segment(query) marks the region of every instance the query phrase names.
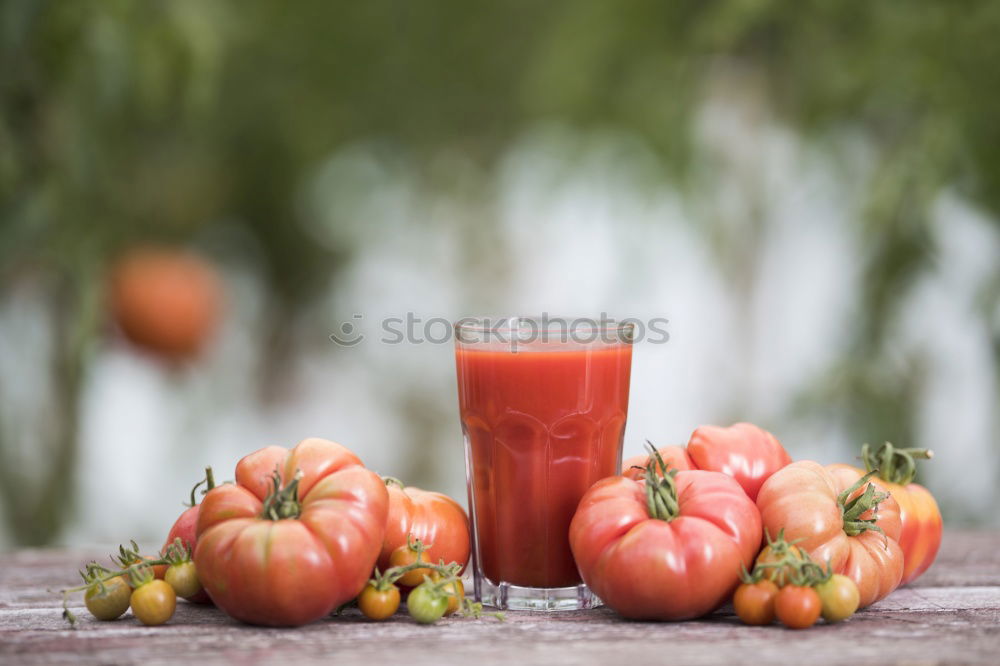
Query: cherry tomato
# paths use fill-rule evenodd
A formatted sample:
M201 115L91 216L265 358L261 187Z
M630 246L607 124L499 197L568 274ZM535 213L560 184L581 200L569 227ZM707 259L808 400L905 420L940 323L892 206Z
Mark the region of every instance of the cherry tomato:
M841 574L834 574L826 581L818 584L814 587L820 598L822 607L821 612L823 618L828 622L833 623L841 621L851 616L858 608L860 597L858 588L853 580Z
M400 592L398 587L391 585L386 589L380 590L370 583L365 586L357 600L358 607L365 616L374 620L383 620L393 615L397 610L400 604Z
M392 551L389 560L389 567L408 566L417 561L417 552L406 545L404 545ZM433 572L431 569L422 567L406 572L396 581L401 585L408 587L415 587L424 582L424 576L431 576ZM423 561L428 561L425 551Z
M859 588L860 606L864 607L885 597L899 585L903 569L903 553L896 540L900 533L899 506L890 495L875 506L848 521L845 515L849 510L841 503L841 496L861 481L863 475L860 470L844 465L823 466L813 461L798 461L776 472L761 487L757 502L765 529L774 535L783 527L786 540L794 541L818 563L829 563L834 573L840 573L852 578ZM886 491L884 483L874 477L846 497L846 504L863 495L869 484L881 494ZM882 532L869 528L877 526Z
M424 554L424 560L435 564L442 560L447 564L454 562L465 567L470 555L470 534L468 518L463 508L453 499L441 493L422 490L415 487L402 487L396 480L386 479L389 498L389 508L386 531L378 564L382 572L389 567L391 555L396 549L406 546L410 538L420 540L427 548ZM412 586L422 582L421 576Z
M174 590L177 596L187 599L199 594L203 589L198 577L196 567L193 562L183 562L185 563L171 565L167 570L164 579Z
M768 579L776 583L778 587L783 587L789 582L795 570L792 566L788 565L782 567L774 568L769 567L764 570L764 576ZM771 545L767 545L761 550L756 559L756 564L760 565L779 561L786 555L786 551L778 552ZM786 550L801 560L801 552L799 548L793 545L788 545Z
M154 561L161 558L148 555L120 561L124 569L144 561ZM151 567L154 577L162 580L169 565L163 564L159 564ZM125 580L131 586L131 581L126 576Z
M800 629L807 628L815 624L820 615L822 605L818 593L810 587L789 584L782 588L775 597L774 606L775 614L780 622L790 629Z
M144 625L153 626L164 624L173 616L176 606L176 595L173 588L163 580L153 579L155 580L142 585L134 590L131 595L130 603L133 613Z
M448 607L448 600L447 596L436 592L433 583L424 582L411 591L407 599L407 605L409 613L418 623L431 624L443 617Z
M200 510L200 504L195 504L196 498L196 491L204 482L206 486L205 493L215 487L214 478L211 467L207 467L205 480L196 485L191 494L192 505L179 516L171 528L161 551L164 553L179 538L192 556L197 543L197 523ZM211 599L203 588L200 592L188 597L183 597L189 602L201 604L212 604Z
M448 604L445 616L452 615L460 609L465 595L464 584L460 578L451 583L445 584L444 589L447 595L447 600ZM431 581L438 582L441 577L436 571L431 577Z
M100 583L95 583L88 587L85 594L85 604L90 613L99 620L115 620L128 610L131 593L131 588L122 576L117 576L103 583L103 589Z
M754 583L743 583L737 589L733 598L733 604L737 615L745 624L759 626L771 624L775 616L774 602L779 590L778 586L771 580L765 578Z

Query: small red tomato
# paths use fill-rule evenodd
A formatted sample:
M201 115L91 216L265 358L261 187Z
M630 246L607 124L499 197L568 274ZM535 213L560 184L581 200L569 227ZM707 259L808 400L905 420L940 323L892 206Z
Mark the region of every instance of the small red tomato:
M759 626L771 624L775 616L775 599L779 591L778 586L771 580L765 578L753 583L744 583L739 586L734 594L733 603L737 615L745 624Z
M821 600L817 592L811 587L790 584L782 588L775 598L775 614L780 622L790 629L803 629L814 625L819 618L822 608Z

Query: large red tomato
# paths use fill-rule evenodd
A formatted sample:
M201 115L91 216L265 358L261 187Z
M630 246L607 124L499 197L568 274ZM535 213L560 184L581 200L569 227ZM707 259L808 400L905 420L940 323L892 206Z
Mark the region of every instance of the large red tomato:
M174 543L175 539L180 538L183 545L193 553L197 542L197 525L200 507L197 501L196 492L202 484L206 485L205 492L212 490L215 486L213 473L211 467L206 467L206 478L200 482L192 489L190 498L191 504L177 519L171 528L161 551L164 552ZM194 595L186 598L188 602L204 604L208 604L212 601L203 589Z
M196 356L216 328L222 304L221 282L216 271L208 261L190 252L169 247L141 247L130 250L118 260L111 271L109 288L110 304L115 320L126 337L135 344L169 359L183 359Z
M570 526L570 545L582 578L605 603L625 617L639 619L682 620L705 615L725 602L738 584L741 566L751 567L762 537L760 516L753 502L730 476L708 470L671 471L661 478L654 474L651 465L642 481L619 476L606 478L593 485L583 497Z
M310 438L290 450L272 445L243 458L236 467L236 483L219 486L206 495L199 511L195 560L200 580L214 603L232 617L253 624L276 626L298 626L318 619L357 596L368 580L382 545L388 510L388 495L380 476L364 468L359 459L344 446L322 439Z
M769 432L749 423L737 423L729 427L701 426L693 432L687 446L687 452L697 469L710 470L724 473L735 478L751 499L755 500L762 484L774 473L793 461L776 437Z
M378 565L383 572L390 567L389 558L394 549L407 545L409 537L420 540L427 548L424 554L424 560L435 564L442 560L447 564L455 561L463 566L468 562L470 551L470 538L468 518L464 510L455 500L441 493L422 490L415 487L405 487L394 479L385 479L389 495L389 507L386 531Z
M904 567L901 584L908 584L923 574L935 559L942 539L943 522L940 510L933 496L925 487L913 482L916 474L915 458L933 458L933 453L929 450L910 448L897 448L887 442L875 450L871 450L866 443L861 451L867 472L878 469L877 475L899 505L901 529L898 541L904 555Z
M866 479L860 471L847 465L832 465L825 467L813 461L799 461L787 466L770 477L761 488L757 500L764 527L772 535L783 529L785 538L805 550L820 564L829 563L835 573L847 575L857 584L860 594L860 606L865 607L885 597L899 585L903 569L903 553L897 541L900 533L899 507L882 483L875 479Z

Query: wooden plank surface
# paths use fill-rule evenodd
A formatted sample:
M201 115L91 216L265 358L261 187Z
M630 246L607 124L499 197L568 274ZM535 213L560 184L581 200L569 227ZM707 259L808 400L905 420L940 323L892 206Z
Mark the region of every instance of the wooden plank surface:
M742 626L727 607L704 620L673 624L622 621L611 610L553 613L506 613L507 620L455 618L430 626L417 626L404 614L384 623L368 623L355 611L299 629L264 629L237 624L217 610L180 603L175 617L166 627L144 628L128 614L122 620L100 624L84 612L79 595L72 605L82 619L78 629L70 629L61 618L59 597L45 590L75 583L75 570L87 560L108 551L21 551L0 556L0 664L178 663L320 663L410 666L453 664L592 664L626 666L636 663L705 664L717 663L860 664L1000 663L1000 533L947 532L937 563L914 586L902 589L844 623L795 632L778 627L756 628Z

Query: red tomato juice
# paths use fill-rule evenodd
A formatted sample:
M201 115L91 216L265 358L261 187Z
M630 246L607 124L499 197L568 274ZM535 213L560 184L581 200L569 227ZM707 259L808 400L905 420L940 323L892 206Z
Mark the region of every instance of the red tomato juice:
M597 480L618 473L627 411L632 345L619 344L558 350L499 351L459 346L456 353L461 420L467 444L471 502L481 571L494 585L502 581L525 587L548 588L573 586L581 582L568 542L568 527L583 493Z

